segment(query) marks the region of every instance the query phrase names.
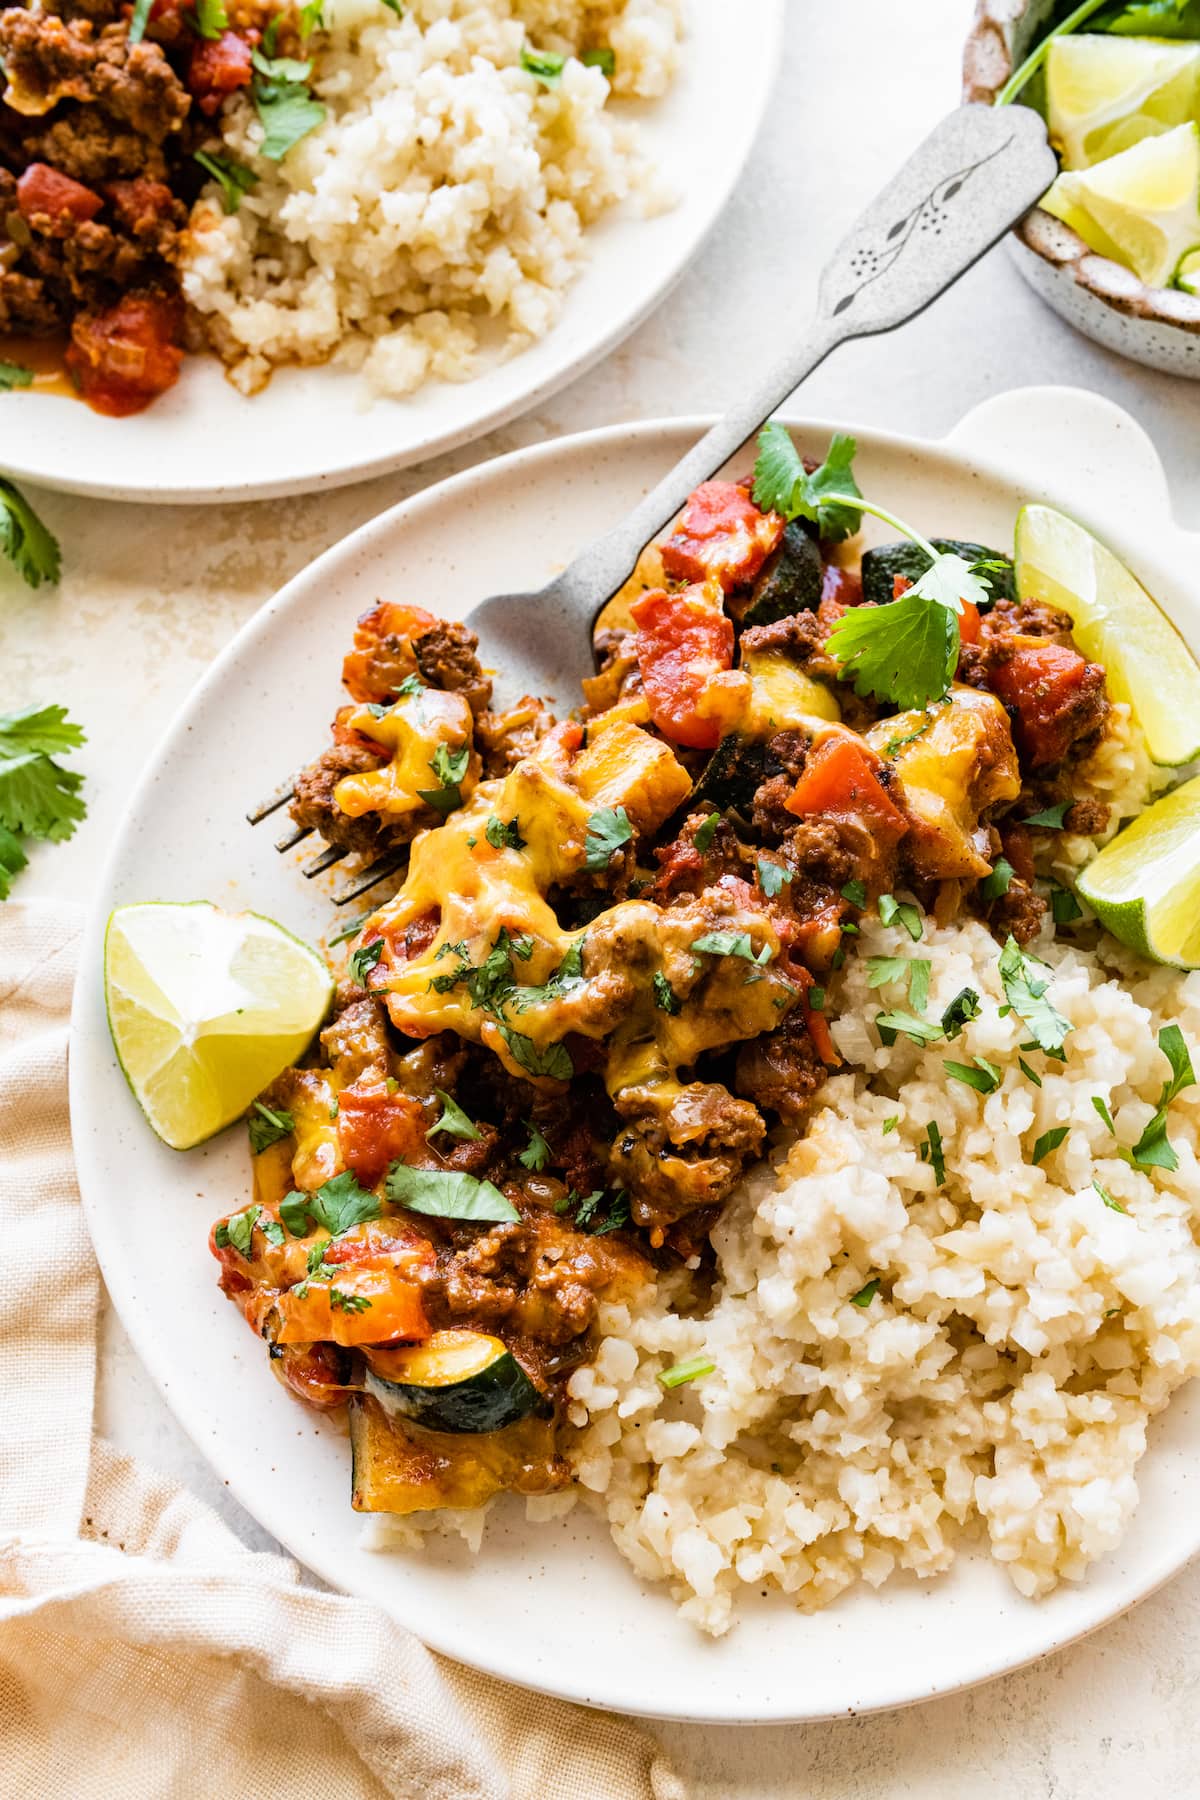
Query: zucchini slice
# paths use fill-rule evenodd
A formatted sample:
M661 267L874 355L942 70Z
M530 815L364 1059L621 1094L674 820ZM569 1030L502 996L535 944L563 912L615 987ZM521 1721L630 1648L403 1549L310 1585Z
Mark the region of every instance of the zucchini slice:
M374 1397L360 1393L350 1397L349 1424L352 1455L352 1506L357 1512L403 1515L446 1508L476 1509L505 1489L528 1494L554 1491L562 1486L564 1473L554 1454L554 1425L530 1416L499 1432L471 1435L433 1432L386 1413Z
M930 565L928 556L918 545L909 540L874 547L863 554L861 567L863 600L880 606L893 600L893 579L898 575L915 582ZM1006 574L990 573L988 579L993 600L1015 598L1015 580L1011 558L1002 553L973 542L935 538L930 541L939 552L957 554L969 563L985 560L1006 564Z
M390 1416L406 1419L432 1430L459 1433L481 1433L499 1430L533 1413L548 1411L548 1404L507 1347L499 1338L467 1330L442 1330L420 1343L377 1354L371 1359L381 1367L367 1367L364 1386Z
M706 800L722 811L739 811L749 816L755 792L765 778L765 745L748 740L733 732L722 739L713 753L694 787L690 804L695 805Z
M786 527L779 547L767 561L755 582L746 610L740 621L743 627L764 625L803 611L815 611L821 600L824 571L819 546L798 522L792 521Z

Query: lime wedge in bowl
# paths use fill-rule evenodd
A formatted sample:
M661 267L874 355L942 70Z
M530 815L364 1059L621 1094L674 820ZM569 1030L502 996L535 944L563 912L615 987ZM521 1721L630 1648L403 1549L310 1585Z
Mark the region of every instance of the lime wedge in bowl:
M1174 285L1183 291L1195 295L1200 295L1200 248L1189 252L1182 257L1175 274Z
M1085 654L1107 667L1109 691L1115 699L1128 702L1146 737L1149 754L1158 765L1179 766L1200 755L1200 670L1183 638L1140 583L1109 549L1073 520L1045 505L1031 504L1021 509L1016 528L1016 582L1019 599L1040 599L1070 614L1077 643Z
M332 999L333 982L319 954L272 921L252 913L229 914L204 901L191 903L153 902L120 907L111 914L105 936L104 978L109 1024L118 1059L134 1095L157 1135L173 1149L186 1149L206 1140L241 1115L263 1088L305 1051Z
M1189 969L1200 967L1200 780L1198 776L1156 801L1102 850L1077 880L1078 891L1096 913L1101 923L1120 941L1158 961Z
M1096 251L1121 263L1150 286L1165 286L1172 278L1182 255L1200 244L1200 129L1194 121L1140 142L1090 169L1061 173L1041 202L1042 208L1067 223Z
M1046 65L1047 116L1051 139L1068 172L1087 168L1126 150L1144 138L1164 132L1195 119L1200 91L1200 43L1086 33L1059 37L1052 42Z

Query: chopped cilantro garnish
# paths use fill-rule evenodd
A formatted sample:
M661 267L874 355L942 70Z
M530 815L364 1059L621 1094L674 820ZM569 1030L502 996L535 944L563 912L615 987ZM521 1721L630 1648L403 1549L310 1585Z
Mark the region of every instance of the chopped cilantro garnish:
M909 965L908 959L900 956L873 956L867 957L868 985L873 989L906 978Z
M753 962L764 962L771 959L770 945L766 945L756 954L749 932L717 931L707 933L692 941L691 949L696 952L718 956L738 957Z
M660 1372L657 1378L660 1384L667 1389L673 1389L715 1372L716 1363L702 1353L680 1362L675 1364Z
M257 185L258 177L251 169L229 157L204 151L193 152L193 159L218 183L221 190L223 211L229 216L238 212L243 197Z
M326 108L313 98L306 81L272 77L262 72L260 63L253 82L252 93L256 111L265 133L258 152L267 160L280 161L294 145L323 122L326 116Z
M214 1233L214 1242L218 1248L233 1247L243 1258L250 1259L253 1230L262 1210L259 1205L253 1204L242 1211L229 1217L223 1224L218 1226Z
M1038 1088L1042 1088L1042 1080L1040 1076L1023 1057L1018 1056L1018 1062L1021 1072Z
M470 744L465 744L452 751L446 742L437 745L429 765L439 784L438 788L430 790L417 790L419 796L425 803L444 816L460 806L463 798L460 784L467 771L470 757Z
M896 1130L899 1122L899 1115L891 1115L882 1123L882 1134L887 1135Z
M851 904L860 909L865 908L867 901L867 892L865 883L861 880L855 879L844 884L840 891L842 896Z
M1045 966L1022 952L1014 937L1010 934L1001 953L999 968L1007 1000L1011 1008L1032 1031L1037 1046L1047 1053L1062 1052L1065 1037L1072 1029L1070 1022L1057 1012L1046 996L1050 980L1037 974L1037 969Z
M655 1004L657 1008L672 1016L680 1014L682 1003L680 997L675 993L668 979L662 971L655 971L652 979Z
M1108 1104L1100 1095L1091 1096L1091 1104L1111 1134L1115 1135L1115 1127Z
M554 87L559 84L567 57L559 53L538 51L526 46L521 53L521 68L547 87Z
M814 986L808 990L807 1003L810 1010L816 1012L823 1011L826 998L825 988Z
M129 44L135 45L141 41L148 23L154 0L136 0L130 19L127 40Z
M915 958L909 962L909 999L912 1010L919 1015L923 1013L928 1000L931 972L931 963L928 959Z
M197 31L201 37L215 42L229 26L229 17L223 0L196 0L195 9L195 22Z
M1051 904L1053 920L1057 926L1070 924L1082 918L1083 913L1074 893L1069 889L1056 886L1051 891Z
M599 872L607 869L614 853L630 841L633 835L633 829L624 807L598 809L588 818L585 841L585 868L592 872Z
M564 1043L553 1043L540 1050L530 1037L505 1026L500 1026L501 1034L515 1061L528 1073L536 1077L544 1076L559 1081L569 1081L574 1073L574 1065Z
M290 1135L295 1128L293 1115L287 1110L270 1108L259 1101L254 1101L254 1110L247 1122L252 1153L258 1155L272 1145Z
M373 1193L361 1187L352 1172L345 1171L310 1193L293 1192L280 1204L280 1216L293 1236L305 1236L312 1222L323 1227L333 1235L338 1235L355 1225L377 1219L381 1214L381 1204Z
M526 841L520 833L518 820L502 821L497 815L490 815L484 832L488 843L495 849L508 848L519 852L525 847Z
M324 29L324 0L308 0L300 9L300 30L302 39L306 41L315 29Z
M980 896L985 901L990 902L1007 893L1015 874L1014 866L1002 855L997 860L991 872L980 882Z
M259 1228L269 1243L277 1248L285 1243L285 1234L282 1226L278 1220L268 1216L262 1216L258 1222Z
M825 461L810 475L786 427L777 421L770 421L760 432L754 474L753 501L763 510L780 512L786 519L804 518L815 525L820 538L839 541L856 533L861 528L861 513L854 505L855 498L860 498L852 469L857 445L852 437L840 433L833 435Z
M885 1047L894 1044L897 1035L903 1033L919 1046L925 1046L944 1037L943 1027L899 1008L888 1012L881 1012L876 1017L875 1023Z
M785 885L791 884L793 877L793 872L777 862L760 855L757 859L757 870L759 883L766 898L775 898Z
M708 814L695 833L693 841L695 848L702 854L706 854L712 845L721 816L718 810Z
M582 53L580 60L584 66L599 68L606 78L611 80L615 72L616 58L614 50L607 47L588 49Z
M864 1309L870 1305L880 1288L880 1278L876 1277L871 1279L856 1293L851 1298L851 1304Z
M348 962L348 971L350 978L362 987L368 987L367 974L379 964L384 951L384 940L378 937L369 944L358 947L351 955Z
M339 945L358 935L362 928L368 921L370 914L366 914L343 927L333 936L328 941L331 948ZM447 946L442 946L444 951Z
M981 1010L980 996L973 988L965 987L950 1002L943 1013L941 1022L943 1030L947 1038L952 1040L960 1035L966 1024L978 1018Z
M943 1145L939 1127L935 1121L931 1121L927 1124L925 1141L920 1146L920 1160L930 1163L939 1186L943 1184L945 1179L945 1169Z
M26 388L32 385L35 373L27 367L10 362L0 361L0 391L9 391L19 388Z
M1069 798L1063 801L1032 815L1027 815L1021 822L1027 825L1048 829L1063 830L1065 817L1074 802Z
M1092 1186L1107 1208L1128 1216L1128 1209L1109 1192L1097 1179L1093 1178ZM1106 1317L1111 1315L1106 1313Z
M974 1067L947 1059L942 1066L950 1078L966 1085L983 1095L991 1094L999 1087L1002 1077L1001 1068L981 1057L976 1057Z
M540 1172L546 1168L550 1160L551 1152L548 1142L536 1125L528 1120L526 1125L530 1135L528 1145L518 1158L523 1167L532 1172Z
M372 1301L365 1296L350 1293L331 1285L329 1295L331 1309L344 1311L348 1313L361 1313L371 1308Z
M1157 1167L1172 1171L1178 1167L1178 1156L1167 1137L1167 1115L1170 1104L1180 1093L1194 1085L1196 1080L1188 1048L1179 1026L1172 1024L1163 1028L1158 1037L1159 1047L1169 1062L1172 1073L1162 1088L1156 1110L1131 1152L1133 1162L1142 1166Z
M1032 1154L1032 1162L1034 1166L1039 1165L1045 1157L1058 1148L1068 1135L1069 1127L1063 1126L1052 1128L1039 1136L1035 1143Z
M409 1210L432 1216L501 1223L515 1223L520 1216L516 1208L490 1181L480 1180L461 1171L417 1169L396 1161L392 1165L387 1178L387 1194L392 1202Z
M885 927L897 922L903 927L914 942L920 941L923 934L923 924L919 908L914 904L906 902L899 902L890 894L884 894L879 897L878 908L880 920Z
M480 1141L481 1133L468 1116L450 1095L441 1089L435 1089L436 1096L442 1102L443 1112L435 1124L430 1127L426 1133L427 1140L442 1132L459 1140Z
M59 580L61 569L59 544L13 482L0 477L0 550L14 566L27 585L35 589L45 580L52 584Z
M27 836L56 842L71 837L77 822L86 815L86 806L77 794L83 778L53 759L60 751L76 748L85 741L83 731L68 719L62 707L48 706L0 716L0 901L8 895L12 879L29 861L21 841Z

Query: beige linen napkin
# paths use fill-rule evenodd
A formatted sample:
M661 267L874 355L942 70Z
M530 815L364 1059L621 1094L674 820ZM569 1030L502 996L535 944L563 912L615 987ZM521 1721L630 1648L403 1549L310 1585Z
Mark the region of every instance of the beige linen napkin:
M650 1739L631 1723L513 1689L436 1657L369 1603L303 1587L292 1561L247 1550L208 1507L92 1436L98 1278L73 1175L66 1091L66 1027L80 934L78 911L55 903L0 904L0 1702L0 1793L111 1800L203 1795L351 1800L681 1800L683 1788Z

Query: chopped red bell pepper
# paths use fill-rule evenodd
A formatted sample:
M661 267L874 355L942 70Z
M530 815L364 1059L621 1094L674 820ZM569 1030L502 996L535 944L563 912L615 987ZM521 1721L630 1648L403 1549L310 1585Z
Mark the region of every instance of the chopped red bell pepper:
M338 1139L342 1158L360 1181L369 1186L377 1182L394 1160L402 1160L425 1147L425 1115L420 1102L402 1093L389 1091L384 1081L369 1075L342 1090L338 1098Z
M71 341L65 356L66 365L83 398L94 410L110 416L123 417L141 411L177 381L183 354L176 341L182 328L182 310L178 302L169 296L130 294L105 311L77 314L72 324Z
M94 218L103 205L102 197L85 185L63 174L46 163L32 162L21 174L16 183L18 209L23 219L31 221L40 216L56 221L65 216L77 222L87 222Z
M649 591L632 604L631 612L637 626L635 649L653 722L671 742L695 748L715 748L722 734L718 718L704 715L702 703L709 681L732 668L734 637L732 622L694 587L671 595L662 590Z
M786 810L800 817L837 815L856 815L900 836L907 830L907 822L874 773L880 766L878 759L847 737L833 735L811 752L793 793L785 803Z
M1017 649L1008 661L998 663L989 676L992 690L1015 715L1014 734L1018 749L1033 766L1049 766L1062 761L1074 741L1093 732L1103 714L1104 672L1100 665L1089 664L1082 655L1067 646L1045 643Z
M214 116L229 95L250 84L252 77L252 46L245 37L232 30L226 30L215 40L202 39L193 47L187 73L187 86L196 100L199 110L207 116Z
M725 591L751 583L782 538L786 522L777 512L762 513L743 488L731 482L715 480L702 483L689 498L676 531L662 547L663 568L670 577L694 582L716 577Z
M421 608L400 603L382 602L357 619L352 649L343 660L342 680L353 699L360 703L382 703L392 698L406 668L412 673L411 639L428 631L436 622L433 615ZM395 655L383 654L394 647Z

